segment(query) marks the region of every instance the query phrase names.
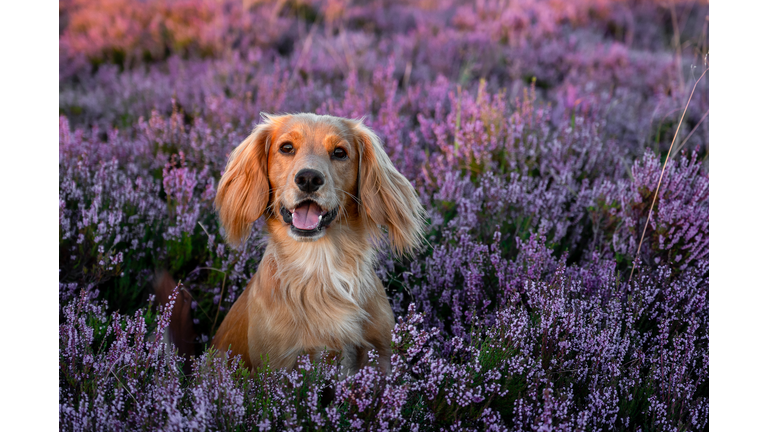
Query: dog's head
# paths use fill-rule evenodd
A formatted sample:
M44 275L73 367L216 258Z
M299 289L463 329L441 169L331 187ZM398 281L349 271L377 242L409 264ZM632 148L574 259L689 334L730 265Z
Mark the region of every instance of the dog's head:
M392 247L399 253L409 252L421 242L424 225L423 210L411 185L405 177L397 171L383 149L377 136L359 121L311 114L277 116L264 115L264 120L232 153L217 191L216 204L230 244L237 245L249 235L251 224L264 214L268 221L269 230L274 234L300 242L311 242L332 234L342 225L378 240L382 234L380 227L386 227Z

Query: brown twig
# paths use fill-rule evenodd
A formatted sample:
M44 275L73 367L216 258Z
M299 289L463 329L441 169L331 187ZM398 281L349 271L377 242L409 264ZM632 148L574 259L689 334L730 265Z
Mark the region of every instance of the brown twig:
M221 306L221 302L224 296L226 280L227 278L227 273L224 274L224 279L222 283L222 288L220 298L217 306L216 313L213 323L213 328L214 326L215 328Z
M123 384L114 372L110 370L110 371L117 381L122 387L126 389L126 393L132 398L137 405L138 405L138 402L127 387Z
M180 293L183 291L188 293L193 301L199 303L199 301L192 295L190 291L185 288L180 289ZM206 317L206 318L210 319L210 317L205 311L203 308L199 308L199 309Z
M629 281L631 281L636 265L644 238L655 204L668 160L680 129L680 128L697 85L710 68L707 67L694 85L682 115L681 116L674 136L666 157L654 195L647 219L643 230L635 257L633 261L633 266L630 274Z
M701 125L708 115L709 110L707 110L700 120L689 133L680 145L676 147L676 151L674 151L671 157L674 158L678 151L682 149L683 148L685 144L690 138L700 125Z

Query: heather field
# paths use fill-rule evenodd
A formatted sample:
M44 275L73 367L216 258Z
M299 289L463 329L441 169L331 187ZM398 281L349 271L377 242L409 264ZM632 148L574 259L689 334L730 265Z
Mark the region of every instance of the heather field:
M709 149L708 2L691 0L474 0L353 1L343 0L97 0L59 0L59 418L61 430L409 430L663 431L709 430ZM213 202L228 155L259 120L259 113L311 112L361 119L378 134L395 166L413 183L428 213L427 242L411 256L399 258L382 245L378 267L398 323L392 335L392 374L383 376L374 366L340 379L336 362L301 360L295 371L260 369L255 375L209 350L214 332L259 265L265 244L259 220L249 240L237 249L226 244ZM162 341L172 311L155 298L152 283L159 269L167 269L179 285L173 296L190 299L196 340L194 359L185 367L183 358Z

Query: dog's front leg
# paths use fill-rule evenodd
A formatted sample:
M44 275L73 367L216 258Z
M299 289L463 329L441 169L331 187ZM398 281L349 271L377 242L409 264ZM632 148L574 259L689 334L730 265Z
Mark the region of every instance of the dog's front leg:
M296 331L289 317L289 312L270 296L261 291L254 291L248 306L248 345L249 355L255 369L267 362L272 370L293 368L296 364L297 358L301 351Z
M267 363L272 370L283 369L290 369L295 367L297 362L298 356L301 351L295 347L297 345L284 336L279 335L272 332L265 326L257 320L252 320L257 322L251 324L248 330L248 335L249 353L255 369Z
M340 354L341 356L340 367L341 365L340 374L342 376L347 376L355 374L359 369L359 365L360 351L359 347L352 345L346 345Z

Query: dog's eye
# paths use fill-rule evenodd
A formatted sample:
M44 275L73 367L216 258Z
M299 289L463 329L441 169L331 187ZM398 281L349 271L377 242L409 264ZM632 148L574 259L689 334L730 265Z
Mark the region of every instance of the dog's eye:
M343 148L339 147L334 150L333 154L333 158L341 160L347 159L347 153Z
M292 154L294 153L294 149L293 144L289 143L285 143L280 146L279 151L284 154Z

